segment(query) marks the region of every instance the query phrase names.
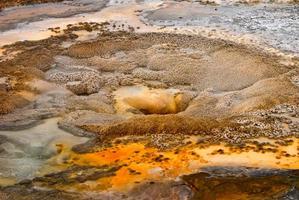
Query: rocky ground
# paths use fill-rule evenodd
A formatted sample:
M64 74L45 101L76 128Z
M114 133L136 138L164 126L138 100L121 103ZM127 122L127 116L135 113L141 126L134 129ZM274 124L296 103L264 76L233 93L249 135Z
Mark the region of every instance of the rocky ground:
M0 186L0 199L205 199L299 199L298 185L299 141L299 61L296 56L288 57L283 54L263 51L256 47L230 41L189 34L161 32L139 32L141 27L111 21L101 22L86 21L68 24L64 27L48 27L52 37L34 41L20 41L3 47L0 67L0 162L6 166L0 173ZM18 168L20 160L24 163L34 163L34 167Z
M276 171L263 172L255 171L251 169L219 169L210 169L206 172L183 176L181 181L159 182L153 182L145 183L135 188L128 193L124 194L120 193L115 193L108 196L100 193L95 195L91 194L84 195L76 193L62 192L57 190L47 191L42 191L31 188L31 182L24 182L12 187L7 187L1 190L0 194L3 199L39 199L43 198L48 199L70 199L74 198L81 199L151 199L201 199L205 200L212 199L280 199L294 199L298 198L298 189L293 187L294 185L298 184L298 171L292 171L274 172ZM40 179L35 181L50 183L53 178L56 183L55 176L64 177L64 174L54 174L48 177ZM98 172L98 175L92 174L93 178L101 176L111 176L110 172ZM242 173L243 170L247 171L245 175L234 177L238 174ZM223 178L223 174L227 175L229 172L232 176ZM79 181L89 177L78 177ZM88 169L80 169L84 170Z

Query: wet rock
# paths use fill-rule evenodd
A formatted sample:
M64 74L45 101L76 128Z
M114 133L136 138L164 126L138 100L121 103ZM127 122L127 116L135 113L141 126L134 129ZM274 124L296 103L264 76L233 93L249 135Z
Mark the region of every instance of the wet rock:
M107 113L112 114L115 112L113 107L112 105L113 103L111 97L112 96L105 92L100 92L98 93L93 94L86 96L74 96L68 99L68 102L66 106L68 110L72 111L81 110L89 110L101 113Z
M190 188L189 188L181 182L180 181L174 182L176 181L167 181L165 182L149 182L136 187L130 191L127 195L128 196L127 200L140 199L144 199L153 200L157 199L162 200L186 200L191 198L192 192Z
M119 170L122 166L101 166L97 167L79 166L74 166L62 172L61 172L50 174L48 174L42 177L38 177L33 179L32 182L35 184L39 184L51 186L62 184L64 184L83 183L87 181L92 181L107 177L114 176L115 176L115 172Z
M60 89L58 90L53 90L44 93L38 96L35 100L31 102L26 106L22 108L18 109L11 113L4 115L0 115L0 130L17 130L29 128L38 124L44 119L55 117L64 112L66 108L66 104L67 100L73 94L67 90Z
M72 151L74 151L76 153L81 154L88 153L96 151L99 147L101 147L109 145L109 144L106 140L105 142L98 138L91 138L86 142L82 144L75 145L72 147ZM90 134L92 134L91 132Z
M40 199L55 200L59 199L70 200L76 199L83 200L87 200L87 198L82 196L82 195L74 193L70 193L57 190L40 190L25 186L17 185L18 186L13 186L2 188L0 188L0 196L1 200L27 200Z
M14 113L9 114L0 116L0 130L20 130L29 128L39 124L40 123L42 123L42 119L53 117L57 114L55 110L48 109L44 109L42 110L23 110L17 111Z
M244 198L249 199L280 199L285 197L286 193L290 193L294 192L294 188L298 183L298 170L282 171L269 170L264 173L263 170L245 169L245 173L241 170L234 171L228 168L223 171L219 168L218 171L213 170L209 172L203 172L196 174L187 175L182 177L183 181L193 189L193 195L191 199L211 200L216 199L228 198L233 199L237 199L244 196Z
M86 125L91 126L102 126L104 127L116 123L123 121L125 118L124 116L112 114L98 113L97 113L93 111L84 110L80 110L78 111L72 112L65 116L59 123L59 127L70 132L75 135L82 136L96 136L93 132L86 129L83 129L80 127Z
M299 199L299 189L298 187L294 187L294 188L287 192L284 196L279 199L280 200L294 200Z
M140 199L157 200L185 200L190 199L191 194L192 194L190 189L180 181L169 181L165 182L150 182L135 186L133 189L127 192L118 192L114 191L108 192L97 192L92 194L84 193L86 194L81 194L77 192L68 192L62 191L55 189L41 189L35 188L27 184L26 185L20 184L4 188L0 188L0 194L1 200L22 200L45 199L54 200L59 199L70 200L68 199L89 200L91 199L96 200L121 200L125 199L130 200Z
M16 110L12 113L0 116L0 130L17 130L29 128L38 124L44 119L55 117L64 112L66 105L66 99L70 97L71 93L64 90L54 90L45 93L41 95L34 101L29 104L25 107Z
M68 99L72 97L73 95L72 93L65 89L56 89L49 91L42 94L34 101L23 109L37 109L35 110L44 109L49 109L56 110L57 113L62 112L64 111L68 101Z

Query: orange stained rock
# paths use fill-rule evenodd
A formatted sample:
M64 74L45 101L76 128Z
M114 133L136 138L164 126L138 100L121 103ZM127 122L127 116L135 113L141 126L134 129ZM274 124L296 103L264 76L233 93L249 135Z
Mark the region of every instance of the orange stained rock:
M200 171L201 167L212 166L240 166L255 167L259 166L267 168L299 169L299 156L297 148L299 140L294 138L294 143L287 146L278 146L278 152L269 152L263 153L250 150L230 152L230 148L223 144L217 145L212 145L205 147L200 147L196 144L192 144L181 148L178 150L160 151L156 148L148 147L141 143L137 143L121 144L92 153L80 154L71 153L70 160L71 164L92 166L113 165L118 165L123 166L112 176L107 178L99 179L94 183L88 185L91 190L97 190L100 188L110 188L118 190L125 190L131 188L136 184L148 181L171 179L175 178L181 175ZM289 152L291 156L277 156L284 152ZM215 150L223 149L222 153L214 153Z

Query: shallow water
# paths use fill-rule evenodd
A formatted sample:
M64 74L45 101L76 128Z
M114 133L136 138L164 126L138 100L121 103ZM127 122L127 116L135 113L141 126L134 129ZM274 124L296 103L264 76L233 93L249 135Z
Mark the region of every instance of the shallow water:
M153 27L146 27L139 19L137 15L136 17L135 11L139 9L143 9L141 5L131 4L133 5L119 5L108 7L96 12L79 14L72 16L68 17L48 18L44 19L40 21L35 21L28 23L19 23L17 28L15 29L0 32L0 46L11 44L18 41L31 40L39 40L47 38L55 34L47 29L50 28L59 27L63 29L69 24L76 24L80 22L97 22L99 23L107 21L114 21L120 23L129 24L134 27L138 26L143 28L142 31L145 32L154 30ZM80 35L84 38L83 34ZM2 16L3 19L6 16ZM87 31L86 34L90 34ZM1 15L0 18L1 21Z
M144 86L131 86L121 88L114 92L115 97L116 101L115 106L116 110L121 113L125 113L131 109L135 109L145 112L149 114L159 114L174 113L178 112L176 102L179 97L175 95L179 93L179 90L175 89L165 89L167 90L159 89L150 89Z
M39 125L32 128L19 131L0 131L0 136L5 136L4 142L0 145L1 149L0 158L0 180L10 180L12 179L18 181L25 179L31 179L36 176L46 173L50 173L53 169L55 172L55 166L61 164L63 161L64 154L58 154L62 144L65 149L71 148L74 145L86 142L87 138L77 137L72 135L62 130L57 127L58 118L52 118ZM55 156L55 160L50 160Z

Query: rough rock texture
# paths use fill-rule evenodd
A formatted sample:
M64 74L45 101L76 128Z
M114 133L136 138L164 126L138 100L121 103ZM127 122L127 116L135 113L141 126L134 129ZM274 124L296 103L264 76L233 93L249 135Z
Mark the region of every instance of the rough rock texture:
M83 134L93 132L103 136L120 136L133 134L142 135L154 133L158 134L168 132L172 134L180 133L187 134L210 134L216 137L232 141L241 141L241 138L247 138L259 136L276 137L283 131L285 136L296 135L297 128L297 122L293 121L290 125L289 131L285 132L281 125L273 125L280 122L264 121L263 117L252 116L249 120L253 122L266 123L265 127L258 127L250 132L251 125L245 126L239 121L253 111L269 109L276 105L288 104L296 107L299 89L296 85L296 77L298 73L293 66L287 66L279 62L279 58L265 54L256 52L243 46L236 45L223 41L211 40L195 36L186 37L182 35L155 33L138 34L118 33L104 34L94 42L82 42L71 46L61 55L60 50L54 51L55 55L50 54L52 59L46 63L51 64L51 68L45 72L45 78L49 81L54 82L72 91L75 95L56 93L45 98L39 97L28 106L33 109L50 108L57 113L63 114L64 118L59 125L73 133ZM114 109L113 91L123 86L139 85L151 85L168 89L178 89L184 93L179 103L181 113L174 115L155 115L143 116L144 112L128 111L128 116L119 115L118 110ZM14 59L14 64L25 64L23 58L30 53L40 52L49 55L49 51L40 51L40 47L30 49ZM42 59L30 64L38 68ZM18 44L23 48L31 43ZM130 105L134 105L135 100L131 98ZM276 127L274 132L268 127ZM2 64L11 64L11 61ZM55 42L61 43L61 39ZM142 102L142 98L137 100Z
M114 115L116 114L97 113L93 111L84 110L80 110L78 111L72 112L65 116L64 117L59 123L59 127L72 133L76 135L94 136L94 134L93 134L87 130L81 129L81 125L89 124L92 125L107 125L115 123L124 120L125 118L124 116Z
M282 199L295 199L299 197L298 190L298 170L287 172L271 171L256 171L249 169L243 171L249 171L248 175L241 170L232 171L225 169L217 168L207 173L203 172L196 174L187 175L182 177L186 184L192 188L194 193L191 199L201 200L232 199L255 199L259 200Z
M269 199L295 197L298 193L298 172L289 171L285 174L274 173L263 176L249 174L226 172L218 176L217 170L210 173L200 173L183 176L181 180L173 181L141 183L126 192L101 191L93 195L89 194L63 192L55 190L66 190L63 186L75 189L76 183L87 187L95 181L116 175L121 166L90 166L88 161L79 166L73 166L74 159L68 159L69 154L95 153L101 148L108 148L120 141L143 141L146 148L156 148L160 151L188 146L187 136L198 135L204 142L197 141L195 145L212 144L223 142L233 144L241 149L266 152L277 151L278 148L267 148L267 144L258 144L250 149L245 144L249 139L262 137L283 139L279 143L288 143L287 137L298 137L299 130L298 117L298 66L282 62L280 57L260 52L255 49L221 40L209 39L197 36L161 33L104 32L92 41L82 42L74 41L79 37L71 32L85 30L90 33L95 29L99 29L99 24L85 22L79 26L67 25L68 29L62 30L58 27L49 29L53 32L62 34L42 41L31 42L26 40L7 47L6 55L18 51L20 53L0 62L0 77L8 77L0 81L1 101L0 114L12 113L0 116L0 130L14 130L23 129L36 125L46 118L61 116L58 127L78 136L91 137L88 142L64 149L62 144L56 144L53 149L62 154L60 159L46 160L65 167L61 172L49 174L29 180L25 180L11 187L0 188L0 198L13 199L75 199L193 199L263 199L266 195ZM136 93L135 85L148 86L152 92L133 98L127 98L126 102L134 108L121 113L117 106L116 92L126 86L131 97ZM159 91L174 90L179 92L166 97L167 101L163 101ZM24 149L35 150L43 150L43 143L36 147L26 149L26 142ZM296 154L284 152L285 157L290 156L295 159ZM177 109L167 109L170 101ZM8 137L1 137L0 142L7 141ZM5 149L0 149L0 153L6 154ZM38 156L42 156L41 151L37 151ZM41 190L46 188L52 191Z
M94 111L100 113L107 113L111 114L115 113L115 110L113 106L113 101L111 96L108 92L101 91L100 92L86 96L73 96L69 98L66 106L67 110L71 111L82 110L87 110Z
M3 200L14 199L19 199L24 200L45 198L50 199L71 199L75 198L80 200L91 199L96 199L106 200L113 199L117 200L124 199L130 200L139 199L147 199L152 200L156 199L167 200L179 200L184 199L189 200L194 200L239 199L254 199L258 200L285 199L296 199L299 197L298 188L298 171L294 170L285 171L273 170L259 170L247 168L217 168L205 169L206 172L203 172L182 176L180 180L174 181L154 182L152 181L137 185L127 192L100 192L82 195L76 192L64 192L57 190L47 190L33 189L33 185L45 185L50 184L51 188L62 184L83 183L87 181L104 178L108 176L113 176L113 173L120 168L114 167L109 168L101 167L75 167L66 171L37 178L32 181L24 181L14 186L4 188L0 188L0 196ZM68 179L69 175L73 178Z

